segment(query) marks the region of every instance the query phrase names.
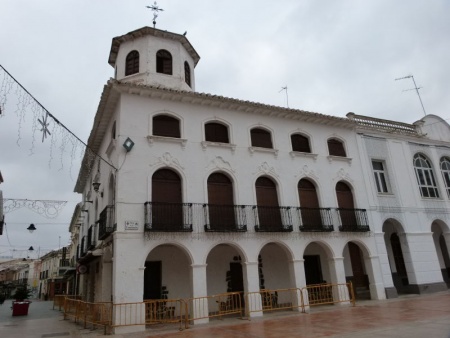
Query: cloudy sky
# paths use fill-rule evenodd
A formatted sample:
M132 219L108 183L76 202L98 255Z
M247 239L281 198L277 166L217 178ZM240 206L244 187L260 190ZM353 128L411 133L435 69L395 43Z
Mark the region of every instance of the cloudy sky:
M450 38L450 0L417 1L369 0L280 0L276 1L256 0L237 1L233 0L160 0L157 5L165 10L157 18L157 28L181 34L187 31L188 38L201 57L196 69L196 91L280 106L287 106L286 93L280 89L287 86L289 107L342 117L349 112L411 123L424 116L416 91L403 91L415 87L411 79L394 81L394 79L413 74L416 81L427 113L450 119ZM154 2L141 0L2 0L0 4L0 64L36 98L50 112L83 141L87 141L104 83L113 75L113 69L107 62L112 38L142 27L152 25L152 12L144 7ZM75 206L81 197L73 192L81 158L81 146L74 152L62 146L72 139L65 134L52 129L52 136L41 142L42 134L33 122L35 114L42 113L30 104L22 111L20 91L11 90L0 118L0 170L5 181L0 186L4 199L59 200L68 201L58 217L50 219L23 207L6 214L6 230L0 238L0 256L36 257L69 242L68 226ZM39 229L31 235L25 229L32 222ZM0 69L0 87L5 75ZM36 250L32 253L27 251L30 245Z

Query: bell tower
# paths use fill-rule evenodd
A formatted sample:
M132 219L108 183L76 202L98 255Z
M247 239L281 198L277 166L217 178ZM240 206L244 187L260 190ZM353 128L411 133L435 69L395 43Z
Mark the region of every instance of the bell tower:
M195 80L194 69L198 62L200 57L185 36L149 27L144 27L139 29L118 37L113 38L108 63L115 68L115 79L124 82L130 82L153 86L160 86L176 90L195 91Z

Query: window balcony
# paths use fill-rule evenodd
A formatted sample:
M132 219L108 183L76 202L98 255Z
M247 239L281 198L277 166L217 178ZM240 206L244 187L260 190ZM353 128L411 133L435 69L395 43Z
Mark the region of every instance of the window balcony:
M91 250L95 248L96 243L95 242L95 229L94 225L91 225L88 230L87 241L87 250Z
M297 207L297 212L300 222L299 230L303 232L330 232L334 230L333 225L331 212L331 208L311 208Z
M204 226L205 232L243 232L247 231L247 223L246 210L250 206L238 205L221 205L203 204L203 208L205 220L205 224Z
M356 209L336 208L339 216L340 222L339 230L343 232L366 232L370 231L369 224L368 226L368 221L366 209Z
M193 228L193 203L175 203L153 202L144 202L145 210L145 223L144 232L192 232Z
M293 230L291 213L290 212L290 207L283 207L261 206L253 206L254 215L255 219L255 232L290 232Z
M102 240L106 239L109 235L115 231L114 216L114 207L113 205L109 205L105 207L105 209L100 213L100 217L97 222L99 226L98 235L98 240Z

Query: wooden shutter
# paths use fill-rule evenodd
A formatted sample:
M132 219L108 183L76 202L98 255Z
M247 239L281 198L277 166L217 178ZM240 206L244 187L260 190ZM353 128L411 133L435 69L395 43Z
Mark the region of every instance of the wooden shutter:
M306 137L302 135L298 134L291 135L292 150L300 152L311 153L310 145L309 143L309 139Z
M229 143L228 130L227 126L224 125L219 123L211 122L206 124L205 125L205 140L208 141L212 142Z
M185 81L188 86L191 87L191 73L189 64L185 61L184 63L185 77Z
M251 130L251 142L253 147L257 147L268 148L272 149L273 147L270 132L267 131L263 129L257 128L255 128Z
M153 117L153 135L158 136L172 137L176 138L180 138L180 131L179 120L170 116L164 115L158 115Z
M172 229L181 229L183 225L182 208L181 178L176 173L168 169L160 169L153 174L152 181L152 222L155 229L167 230Z
M302 221L302 225L306 227L310 226L313 227L321 227L322 223L321 216L319 208L319 203L315 187L313 183L305 179L301 179L298 184L298 191L300 202Z
M226 175L219 173L214 173L209 176L208 181L208 193L209 223L212 229L219 228L222 230L234 228L235 224L234 210L233 189L232 183Z
M139 72L139 53L135 50L129 53L126 58L125 75L126 76L134 74Z
M255 184L258 209L259 223L261 229L273 229L282 227L282 223L280 210L278 202L277 191L275 183L270 179L266 177L261 177L257 179Z
M327 143L328 143L329 155L336 156L346 157L346 153L344 148L343 143L338 140L334 139L329 139Z
M161 73L169 75L172 75L172 57L170 53L168 51L164 50L159 50L156 55L157 57L157 73Z
M353 196L350 187L346 184L342 182L338 182L336 186L336 192L338 203L339 208L347 209L340 211L340 215L342 224L342 226L357 226L356 216L355 214Z

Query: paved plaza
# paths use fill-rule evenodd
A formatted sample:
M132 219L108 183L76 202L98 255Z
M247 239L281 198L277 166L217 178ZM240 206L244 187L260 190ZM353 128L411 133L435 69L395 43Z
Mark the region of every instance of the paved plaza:
M450 338L450 291L428 295L411 295L384 301L358 301L356 307L346 306L334 306L316 307L308 314L288 312L272 313L250 321L236 318L228 318L221 320L212 320L209 324L193 326L186 330L179 331L177 326L171 326L155 325L143 332L123 335L115 335L111 337L136 338L152 337L223 338L229 337L238 338L243 337L247 338L310 337L402 337ZM52 309L52 302L35 301L31 304L28 316L12 317L11 307L11 301L6 301L0 308L0 338L45 338L72 337L91 338L103 336L103 330L84 329L82 325L77 324L70 320L64 320L60 312Z

